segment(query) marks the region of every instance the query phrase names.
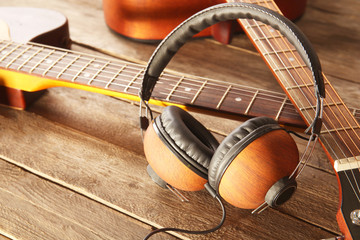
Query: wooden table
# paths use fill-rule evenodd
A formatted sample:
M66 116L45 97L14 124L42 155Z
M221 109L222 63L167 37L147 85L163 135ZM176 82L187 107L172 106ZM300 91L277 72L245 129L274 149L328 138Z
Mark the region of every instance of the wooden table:
M220 218L220 210L217 204L205 191L184 193L190 199L190 203L181 203L173 194L155 185L147 175L140 131L138 127L138 103L73 89L55 88L50 90L27 111L20 111L0 106L0 239L142 239L153 227L170 226L191 229L205 229L216 224ZM317 147L314 157L298 181L298 190L292 199L277 210L269 209L258 215L251 215L250 210L238 209L226 204L228 216L224 226L213 234L196 236L184 235L161 234L153 239L320 239L340 235L335 218L338 204L338 190L336 177L321 148ZM329 1L323 0L309 0L307 12L297 23L313 43L320 57L324 71L347 104L352 107L360 107L359 81L360 51L360 5L358 0ZM187 43L170 63L169 68L180 72L277 91L281 90L268 69L244 35L237 35L231 45L221 45L211 39L199 39ZM124 58L145 64L156 47L156 44L145 44L129 40L111 32L104 23L101 0L54 0L50 1L38 0L0 0L0 6L26 6L47 8L59 11L68 17L74 50L112 58ZM241 122L196 114L194 115L220 139L225 136ZM305 142L297 140L300 150L304 149ZM156 112L161 112L161 108L156 108Z

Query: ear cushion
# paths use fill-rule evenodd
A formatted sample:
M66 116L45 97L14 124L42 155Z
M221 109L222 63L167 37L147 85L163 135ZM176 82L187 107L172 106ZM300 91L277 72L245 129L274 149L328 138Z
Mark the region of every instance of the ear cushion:
M209 167L208 176L208 180L210 185L214 190L218 191L219 186L221 178L227 168L235 157L247 146L256 139L265 134L273 130L281 129L281 128L276 121L270 118L264 117L258 117L249 120L245 122L228 135L221 143L218 148L214 154Z
M187 112L175 106L170 106L165 108L161 115L155 119L154 123L155 125L155 130L164 143L173 151L182 162L200 176L207 178L208 168L212 157L219 144L212 134L199 122Z

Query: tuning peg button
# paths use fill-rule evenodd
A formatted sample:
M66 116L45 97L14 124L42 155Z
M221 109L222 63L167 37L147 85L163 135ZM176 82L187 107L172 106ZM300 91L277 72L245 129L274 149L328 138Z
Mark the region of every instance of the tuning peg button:
M353 211L350 214L350 218L352 221L352 223L358 226L360 226L360 209L357 209Z

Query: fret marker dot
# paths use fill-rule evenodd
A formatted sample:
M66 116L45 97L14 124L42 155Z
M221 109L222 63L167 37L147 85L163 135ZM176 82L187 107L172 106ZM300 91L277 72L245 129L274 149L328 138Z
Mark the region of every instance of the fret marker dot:
M238 97L234 99L236 100L235 101L239 102L243 100L239 97Z
M289 61L294 61L295 60L292 56L291 58L290 56Z
M101 66L98 64L94 64L94 68L95 67L97 68Z
M85 77L90 77L90 74L89 73L85 73L84 76Z
M46 63L49 63L47 64L54 62L52 60L48 59L47 58Z
M24 55L21 57L25 59L29 58L29 55Z
M5 50L0 52L2 53L1 54L5 55L6 54L9 52Z
M186 93L187 92L190 92L191 90L191 88L185 88Z
M275 30L273 29L268 30L271 32L275 32Z

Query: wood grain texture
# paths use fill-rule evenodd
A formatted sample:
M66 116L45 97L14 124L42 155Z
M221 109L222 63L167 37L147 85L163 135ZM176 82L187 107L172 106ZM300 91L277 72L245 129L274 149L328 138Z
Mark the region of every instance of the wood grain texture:
M138 123L138 106L134 103L76 90L75 89L50 89L27 113L0 107L0 153L3 159L1 165L1 199L0 236L16 236L23 239L46 238L55 234L60 229L53 229L55 216L56 223L64 227L63 232L57 239L62 239L65 234L93 239L105 238L140 239L149 231L150 227L173 226L195 229L203 229L218 223L220 212L218 206L205 191L194 193L184 193L192 202L183 204L169 192L156 186L146 174L146 165ZM214 234L203 236L181 236L185 239L319 239L334 236L339 233L335 218L338 203L337 182L331 167L319 146L311 162L311 167L306 169L298 181L299 187L293 198L278 210L269 209L260 215L251 215L249 210L241 210L227 204L228 217L224 227ZM333 1L313 0L308 3L306 14L296 23L303 29L318 51L325 72L342 97L350 106L359 107L359 61L355 56L359 55L359 3L355 0ZM174 58L169 68L186 73L273 90L280 90L270 72L244 36L239 34L230 46L221 45L209 39L199 39L187 43ZM104 56L104 52L146 62L157 45L136 43L114 34L107 28L103 18L100 0L92 1L79 0L55 1L35 0L31 1L19 0L8 1L0 0L0 5L44 7L60 11L69 18L71 38L75 41L74 49ZM196 118L215 133L219 141L241 123L235 121L195 114ZM120 236L117 228L124 226L135 230L136 235ZM304 142L296 140L301 152L304 148ZM18 219L33 222L28 227ZM82 46L91 46L93 50L86 49ZM154 111L161 112L160 106Z
M23 238L24 235L29 239L122 239L141 238L149 231L149 227L144 224L135 221L112 209L107 207L102 204L56 184L23 170L18 167L3 160L0 161L1 179L0 193L1 199L1 218L8 219L12 224L1 221L1 225L2 231L9 233L15 238ZM163 235L160 239L167 239L172 237Z

